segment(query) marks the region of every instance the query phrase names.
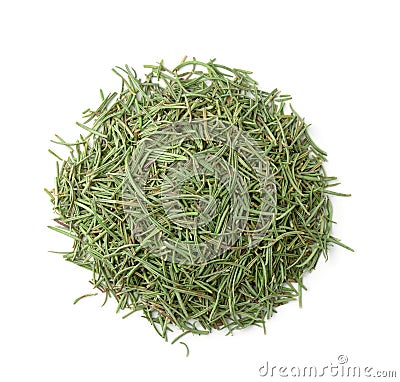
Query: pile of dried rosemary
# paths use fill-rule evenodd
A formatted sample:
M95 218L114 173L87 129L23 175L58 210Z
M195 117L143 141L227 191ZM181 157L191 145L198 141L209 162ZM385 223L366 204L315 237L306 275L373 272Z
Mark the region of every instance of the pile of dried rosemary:
M329 190L336 178L327 176L323 167L326 155L310 138L305 121L286 104L290 97L280 95L278 91L267 92L259 89L248 71L229 68L212 62L184 61L171 71L161 63L144 67L150 70L143 80L128 66L114 70L122 80L122 91L105 96L97 109L84 112L84 123L77 123L86 132L76 143L68 143L59 137L57 143L69 147L70 155L64 160L58 157L55 188L48 192L54 207L56 227L49 227L74 239L73 250L63 254L66 259L91 271L93 286L118 301L117 311L124 309L128 314L140 310L164 339L174 325L186 333L207 334L214 328L231 331L253 325L263 325L278 306L301 297L303 275L315 267L321 254L327 257L328 246L335 244L348 248L331 235L332 209L328 194L342 195ZM232 144L229 134L217 141L206 137L210 126L235 127L236 142L246 140L247 146L241 150ZM264 160L269 163L264 180L259 176L263 170L257 163ZM204 256L190 257L192 248L201 248ZM188 165L194 158L202 164L202 169ZM158 145L148 145L145 154L143 148L154 136ZM263 189L269 199L266 210L262 198ZM180 132L185 135L185 125L191 133L179 141ZM253 152L259 158L259 162L250 161ZM169 139L172 125L175 139ZM186 167L174 166L178 163L186 163ZM233 184L233 178L242 180Z

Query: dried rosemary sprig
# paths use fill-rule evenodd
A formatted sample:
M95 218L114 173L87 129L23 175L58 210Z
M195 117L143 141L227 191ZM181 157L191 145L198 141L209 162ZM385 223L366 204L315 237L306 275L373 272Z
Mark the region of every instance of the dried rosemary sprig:
M327 176L322 165L327 155L310 138L305 121L291 108L288 112L286 103L291 97L281 95L276 89L271 92L260 90L248 71L229 68L213 62L203 63L193 59L170 70L161 64L144 66L150 70L143 81L129 66L113 70L122 78L122 90L102 98L101 104L97 109L84 112L85 122L77 124L88 133L75 143L68 143L59 137L57 143L70 148L70 157L57 163L56 186L48 193L54 206L56 227L49 227L74 239L73 250L64 254L65 259L92 271L92 285L118 302L117 311L124 309L130 313L141 310L160 335L165 338L174 325L186 333L207 334L214 328L231 331L253 325L264 325L278 306L301 297L303 274L315 268L321 253L327 258L328 246L337 244L350 249L331 235L332 207L328 194L343 195L329 190L336 178ZM238 128L254 141L268 161L273 178L276 204L268 226L256 246L251 245L250 233L256 232L255 218L261 202L254 175L246 156L204 139L191 139L166 149L146 170L149 174L141 186L142 195L149 210L148 215L158 231L173 236L180 242L198 243L205 236L214 237L224 226L233 210L228 208L229 196L211 172L197 174L180 185L181 191L177 198L181 213L177 213L171 218L162 207L161 185L168 175L174 159L181 160L199 154L210 155L228 163L227 171L233 170L242 176L244 185L248 188L248 219L236 242L224 249L219 256L195 263L175 262L155 254L145 246L133 221L126 212L127 201L123 196L130 160L136 155L142 143L161 129L174 123L189 124L195 121L219 121ZM199 201L205 201L204 196L210 199L205 206L211 217L199 228L182 227L182 220L199 216ZM145 239L150 238L152 232L146 232Z

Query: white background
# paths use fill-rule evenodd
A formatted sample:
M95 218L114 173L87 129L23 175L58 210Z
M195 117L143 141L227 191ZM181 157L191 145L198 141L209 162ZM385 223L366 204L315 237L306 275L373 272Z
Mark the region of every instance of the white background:
M278 365L331 365L340 354L347 355L351 364L395 371L400 379L399 348L399 270L400 262L399 155L400 117L399 1L197 1L154 1L3 1L0 8L1 55L0 66L1 244L0 381L188 381L261 381L258 370L266 361ZM52 187L55 174L54 160L47 151L55 132L67 139L75 139L80 132L75 125L84 109L99 104L99 89L118 90L121 82L111 71L112 66L130 64L143 74L142 65L164 60L170 66L177 65L185 54L203 60L217 58L219 63L251 70L264 89L270 90L276 87L293 96L293 106L312 124L311 132L316 141L329 155L328 172L343 181L339 191L352 193L352 198L334 198L335 235L357 250L354 254L339 248L331 250L329 262L320 261L316 271L307 277L302 310L295 302L280 308L267 325L267 336L257 327L228 336L218 333L201 337L184 337L192 352L187 359L183 345L164 343L140 313L126 320L115 314L116 305L112 302L101 308L102 296L85 299L72 306L74 298L91 291L88 272L64 261L61 256L47 250L69 250L71 242L46 228L52 216L51 205L42 188Z

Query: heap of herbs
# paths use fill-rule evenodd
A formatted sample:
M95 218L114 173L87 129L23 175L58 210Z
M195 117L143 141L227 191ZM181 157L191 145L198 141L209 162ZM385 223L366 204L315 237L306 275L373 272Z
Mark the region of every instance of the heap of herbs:
M113 70L122 80L122 89L105 97L101 91L102 102L97 109L84 111L84 122L77 124L85 131L75 143L68 143L58 136L56 143L66 146L71 153L64 161L58 156L56 179L54 189L45 191L49 194L56 215L52 229L74 239L71 252L62 252L65 259L91 271L93 287L117 301L117 311L124 310L127 316L140 310L163 338L175 327L186 333L208 334L212 329L225 329L229 332L253 325L263 326L280 305L296 299L301 303L304 275L314 269L321 255L327 258L329 245L337 244L348 248L331 235L332 207L328 194L343 195L329 190L336 178L327 176L323 167L327 155L311 140L306 122L287 103L289 96L281 96L277 90L267 92L259 89L248 71L231 68L212 62L183 61L171 71L162 63L146 66L148 73L143 80L128 66ZM135 226L129 222L124 209L123 191L128 163L140 141L157 129L170 124L194 120L218 120L237 126L259 143L269 161L276 188L276 208L269 228L256 247L243 245L242 238L219 256L200 263L184 264L172 262L147 250L135 237ZM174 155L185 155L191 151L210 150L210 143L186 142L184 146L175 148ZM157 204L157 185L150 176L144 188ZM192 240L192 231L170 229L171 234L183 235L183 240ZM200 193L203 187L193 179L185 192ZM181 200L183 210L193 215L196 210L189 200ZM153 173L162 179L164 163L154 163ZM250 193L252 210L258 207L257 195ZM203 191L210 194L213 184L210 179ZM173 224L166 218L157 220L166 226ZM217 228L212 220L207 229L211 231ZM162 216L163 208L157 208L156 213ZM227 153L218 149L222 158Z

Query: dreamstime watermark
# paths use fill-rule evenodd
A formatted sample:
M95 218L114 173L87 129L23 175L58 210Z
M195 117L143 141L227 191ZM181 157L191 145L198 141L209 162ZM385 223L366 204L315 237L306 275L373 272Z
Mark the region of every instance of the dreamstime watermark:
M259 368L259 375L263 377L274 378L278 377L283 378L320 378L324 377L353 378L397 378L397 370L384 370L375 368L368 365L361 366L351 364L347 356L345 355L339 355L336 361L328 364L318 366L314 365L305 365L301 366L295 365L282 365L270 364L268 361Z
M262 147L243 130L217 120L197 120L189 122L181 122L158 128L154 127L153 131L140 140L132 155L126 174L123 191L124 210L137 241L152 254L177 263L201 263L216 257L236 245L240 238L240 246L249 248L256 246L265 236L275 212L276 202L275 184L267 157ZM187 186L192 180L195 187Z

